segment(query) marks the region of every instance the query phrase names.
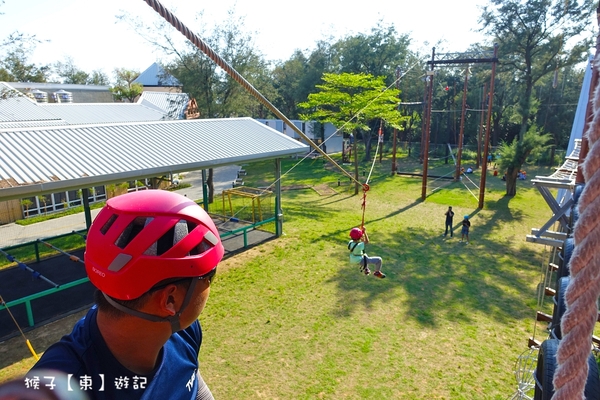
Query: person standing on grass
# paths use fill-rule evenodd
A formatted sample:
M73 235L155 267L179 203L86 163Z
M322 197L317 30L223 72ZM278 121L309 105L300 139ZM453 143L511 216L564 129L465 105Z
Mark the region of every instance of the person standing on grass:
M209 297L211 282L224 251L217 229L208 214L193 201L177 193L160 190L148 190L125 194L109 199L89 229L85 254L85 268L91 283L96 287L95 298L96 305L75 326L72 332L50 347L28 373L28 379L46 379L44 371L50 370L69 374L69 385L82 387L91 400L134 399L157 399L214 400L210 390L200 375L198 357L202 339L202 331L198 319Z
M469 232L471 224L470 225L469 216L465 215L463 220L462 223L462 227L461 234L462 232L461 244L464 240L466 236L466 244L469 244Z
M353 228L350 232L350 237L351 239L348 244L348 250L350 250L350 264L360 264L360 270L366 275L371 274L368 265L375 265L375 271L372 276L384 279L387 276L381 271L382 263L382 257L369 257L365 251L365 244L370 242L368 236L364 227L362 229L358 228Z
M445 231L444 236L447 236L449 229L450 231L450 236L453 237L453 219L454 213L451 206L449 206L448 209L445 214L446 217L445 222Z

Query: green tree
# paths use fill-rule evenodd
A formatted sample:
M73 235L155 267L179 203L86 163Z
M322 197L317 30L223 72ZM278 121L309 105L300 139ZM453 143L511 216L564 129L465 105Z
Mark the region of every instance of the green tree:
M82 70L76 67L72 58L68 56L64 62L59 61L54 64L54 68L57 75L62 79L62 84L83 84L81 85L88 84L89 74Z
M307 100L309 94L315 90L316 85L321 82L321 78L325 72L330 72L331 66L331 48L330 44L322 41L316 43L316 47L307 57L301 50L296 50L289 60L278 64L274 69L272 73L272 77L277 94L273 102L288 118L293 119L299 118L298 104Z
M393 25L384 25L383 21L379 21L376 26L371 29L370 34L359 34L341 39L332 46L332 63L340 72L357 73L366 73L375 76L385 76L388 84L394 83L396 66L404 65L409 53L408 47L410 43L409 35L399 35Z
M119 101L127 100L132 104L138 96L143 92L143 85L133 82L140 74L138 71L121 68L115 68L114 73L116 82L115 86L109 88L109 90L115 97Z
M566 149L569 143L571 130L574 119L583 80L584 76L584 70L579 68L567 67L561 70L557 70L555 74L544 77L536 87L537 96L540 104L535 117L537 125L546 132L552 135L554 145L548 159L550 166L554 161L554 148Z
M110 83L109 77L101 70L93 70L89 76L86 83L87 84L91 85L108 86Z
M24 48L19 47L9 51L4 59L0 61L0 74L9 81L24 82L47 82L50 71L50 66L45 66L37 67L36 65L28 63L28 54Z
M519 123L518 141L523 141L531 125L540 104L533 90L542 78L554 72L557 68L575 65L585 60L585 54L591 45L591 38L584 35L589 24L588 20L594 7L594 2L590 0L571 1L553 0L529 0L525 2L518 0L490 0L490 5L484 7L480 20L483 26L481 30L492 37L499 45L499 73L505 73L508 90L514 85L517 101L514 113L508 113L509 120ZM507 173L507 195L516 194L516 177L521 165L513 165L510 170L515 173ZM529 145L524 143L514 149L521 149L524 154ZM526 160L522 157L517 157L516 160ZM507 104L512 104L509 97Z
M516 0L490 0L490 5L484 7L480 20L483 25L481 30L492 37L499 45L500 70L512 72L512 80L517 82L520 88L518 110L520 121L519 139L522 139L528 130L532 117L536 113L533 91L534 87L539 80L559 67L574 65L585 60L585 54L592 43L590 37L581 37L588 27L594 4L592 0L530 0L526 1ZM575 42L570 39L578 37Z
M403 119L397 111L399 90L394 88L387 88L383 76L375 77L369 74L352 74L348 73L336 74L325 73L322 78L324 83L316 86L321 91L308 95L308 102L300 103L298 106L308 111L300 116L306 120L316 120L323 123L329 122L344 132L353 133L355 137L362 136L365 146L365 160L370 160L371 141L372 135L371 127L373 123L382 120L400 130ZM358 163L355 146L355 177L358 181ZM354 191L358 192L358 186Z
M47 214L47 210L46 206L47 202L47 199L45 195L41 195L37 197L39 202L43 204L44 206L44 214Z
M28 210L30 206L34 203L29 199L23 199L21 200L21 204L25 209L25 216L27 219L28 215Z
M499 150L501 156L497 163L501 171L506 171L506 196L512 196L516 195L516 185L518 173L522 166L530 155L536 156L547 148L547 144L551 140L551 136L547 134L540 134L536 126L532 126L521 140L514 139L509 145L507 142L502 143Z

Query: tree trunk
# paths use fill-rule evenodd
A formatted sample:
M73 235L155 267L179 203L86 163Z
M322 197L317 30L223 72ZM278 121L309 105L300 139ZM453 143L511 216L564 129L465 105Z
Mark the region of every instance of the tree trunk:
M517 177L519 169L514 167L510 167L507 169L506 178L506 195L509 196L515 196L516 194Z

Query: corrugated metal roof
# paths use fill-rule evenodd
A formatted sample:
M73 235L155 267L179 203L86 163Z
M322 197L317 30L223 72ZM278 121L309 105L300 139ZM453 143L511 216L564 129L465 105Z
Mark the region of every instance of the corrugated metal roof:
M7 122L40 121L60 120L61 119L46 110L38 106L34 101L23 95L7 84L0 82L0 94L5 94L0 97L0 123ZM2 98L6 96L8 98Z
M95 85L70 84L52 83L23 82L22 82L10 82L9 85L17 89L23 90L30 89L32 90L35 89L46 91L50 94L52 92L62 89L68 91L75 91L79 90L90 91L99 91L106 92L109 90L109 86Z
M285 157L306 152L309 147L249 118L148 122L102 125L66 126L53 128L9 130L0 132L0 197L0 201L48 193L94 186L188 171L261 160Z
M180 82L176 78L169 74L157 63L153 63L153 64L140 74L134 81L134 83L139 83L146 87L150 86L167 87L175 87L182 86Z
M61 126L66 125L66 122L62 120L54 120L50 121L46 120L47 121L31 121L9 122L0 122L0 130L9 129L19 129L40 127L57 126Z
M165 119L165 113L145 106L141 104L121 103L68 103L66 104L50 103L38 105L49 111L57 117L63 119L66 123L71 125L112 123L144 121L157 121Z
M161 110L166 114L168 119L184 119L184 114L189 102L189 97L187 93L178 93L160 92L144 91L136 103Z

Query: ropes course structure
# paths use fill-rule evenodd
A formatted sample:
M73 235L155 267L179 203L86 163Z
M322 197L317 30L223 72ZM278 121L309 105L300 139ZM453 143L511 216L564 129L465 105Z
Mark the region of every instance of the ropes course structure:
M581 167L585 185L578 202L579 217L575 225L573 234L575 247L569 264L570 278L565 295L566 311L561 320L561 329L563 337L557 350L557 367L553 380L555 392L553 399L557 400L578 399L582 398L588 377L588 360L592 343L592 335L598 316L597 300L600 295L600 257L598 253L600 242L600 173L600 90L597 84L597 72L600 65L600 55L597 50L594 65L596 77L593 87L592 112L593 118L585 135L589 148Z
M438 54L438 59L436 60L435 46L432 50L432 59L426 63L431 67L427 72L426 79L425 106L422 145L423 174L421 199L424 200L427 196L427 183L428 159L430 134L431 124L434 81L435 72L433 68L437 65L447 65L466 64L463 94L463 99L461 121L461 132L459 136L459 144L455 179L459 179L462 148L462 143L465 118L467 85L468 79L469 65L479 63L492 63L487 114L487 119L483 159L487 160L488 156L492 108L494 93L494 87L498 50L498 46L494 45L493 55L486 52L477 52L455 53ZM481 177L481 181L478 187L479 191L479 208L483 208L485 192L485 183L487 175L487 164L483 162Z

